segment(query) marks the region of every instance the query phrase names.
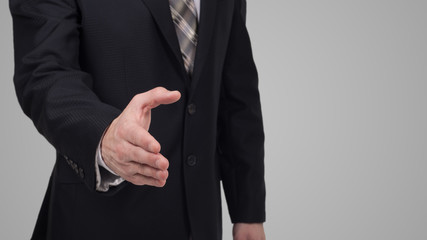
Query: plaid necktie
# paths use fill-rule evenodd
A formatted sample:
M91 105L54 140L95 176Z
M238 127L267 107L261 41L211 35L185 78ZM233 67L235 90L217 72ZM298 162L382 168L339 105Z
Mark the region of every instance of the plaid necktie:
M198 37L197 32L197 14L195 5L193 0L169 0L172 17L175 27L180 46L181 51L183 58L185 68L188 74L191 75L193 70L194 65L194 61L197 44Z

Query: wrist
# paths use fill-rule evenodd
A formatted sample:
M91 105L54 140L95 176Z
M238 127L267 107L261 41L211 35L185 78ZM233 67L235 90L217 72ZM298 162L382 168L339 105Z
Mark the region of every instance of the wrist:
M97 153L97 164L105 169L109 172L116 176L120 176L118 174L114 172L111 168L109 168L105 161L105 159L103 155L102 146L102 144L105 138L105 136L107 132L111 125L111 123L105 130L102 136L98 146Z

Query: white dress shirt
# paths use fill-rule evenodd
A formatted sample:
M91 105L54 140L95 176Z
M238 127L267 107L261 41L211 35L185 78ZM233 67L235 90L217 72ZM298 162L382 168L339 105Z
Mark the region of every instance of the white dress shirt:
M100 146L103 136L102 136L97 148L95 160L96 183L96 189L97 191L106 192L108 191L110 186L116 186L120 184L124 181L124 179L118 175L106 165L102 157L101 151L101 147ZM197 17L200 22L200 1L202 0L194 0L195 5L197 10Z

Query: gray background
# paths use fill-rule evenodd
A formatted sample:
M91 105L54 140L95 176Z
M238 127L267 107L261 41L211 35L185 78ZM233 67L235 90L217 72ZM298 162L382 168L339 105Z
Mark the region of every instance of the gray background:
M396 239L427 240L427 1L403 0L369 0L347 1L290 0L282 1L248 0L248 27L251 34L255 58L260 74L260 87L265 125L266 139L267 221L265 225L268 239L335 240L350 239L376 240L381 239L392 240ZM0 185L1 193L0 216L0 239L29 239L36 219L54 162L54 150L36 131L29 119L24 116L17 103L12 83L13 70L12 25L7 1L0 1L0 59L1 118L0 128L1 138ZM231 239L231 227L228 216L224 215L224 235L226 240Z

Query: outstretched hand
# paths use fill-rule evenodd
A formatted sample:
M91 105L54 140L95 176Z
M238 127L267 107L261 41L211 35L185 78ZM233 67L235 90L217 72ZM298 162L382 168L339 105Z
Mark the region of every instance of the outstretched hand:
M124 179L136 185L149 185L159 187L163 187L168 177L168 173L169 161L160 153L161 145L148 131L151 120L151 109L155 108L162 104L170 104L174 103L180 99L181 95L179 91L170 91L162 87L158 87L135 96L121 114L111 123L104 136L101 143L101 151L104 161L108 167Z

